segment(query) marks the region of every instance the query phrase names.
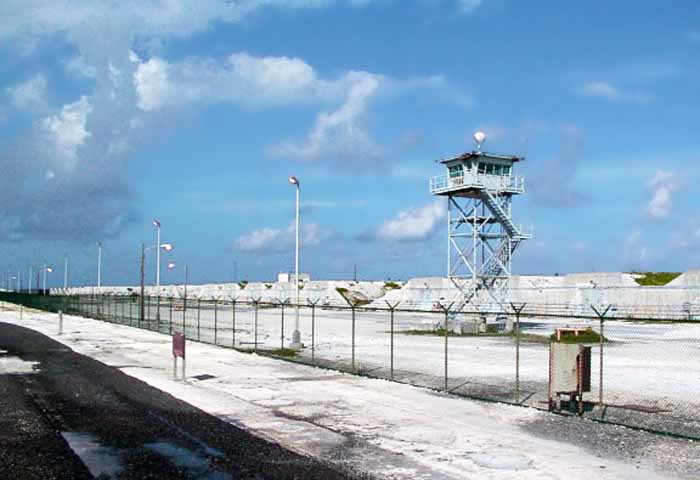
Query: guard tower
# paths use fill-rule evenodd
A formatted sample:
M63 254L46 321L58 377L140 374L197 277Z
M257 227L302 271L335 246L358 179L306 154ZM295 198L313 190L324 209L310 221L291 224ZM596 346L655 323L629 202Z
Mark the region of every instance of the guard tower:
M459 291L453 307L454 311L473 311L479 313L494 313L500 317L508 312L506 297L511 270L512 255L522 241L533 237L512 221L511 204L513 196L524 193L524 178L513 174L515 163L525 160L523 157L498 155L484 152L480 149L486 137L482 131L474 134L477 149L439 162L446 166L446 174L430 178L430 189L432 194L447 197L448 248L447 255L448 277Z

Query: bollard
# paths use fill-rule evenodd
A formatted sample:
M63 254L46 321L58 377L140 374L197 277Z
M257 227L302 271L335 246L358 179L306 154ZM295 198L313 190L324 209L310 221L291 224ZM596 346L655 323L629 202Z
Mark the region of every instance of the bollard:
M60 309L58 313L59 319L59 324L58 335L62 335L63 333L63 313Z

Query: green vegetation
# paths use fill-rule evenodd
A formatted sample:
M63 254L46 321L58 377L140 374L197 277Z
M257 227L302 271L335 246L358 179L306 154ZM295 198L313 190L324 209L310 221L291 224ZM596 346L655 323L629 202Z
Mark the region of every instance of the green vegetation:
M485 333L469 333L459 334L448 331L448 337L502 337L516 339L516 331L506 332L500 332L495 324L488 324ZM569 334L562 335L562 343L597 343L601 340L599 334L590 328L576 336ZM556 333L550 336L534 334L527 334L520 332L520 341L523 342L546 344L556 340ZM406 330L396 332L400 334L423 336L430 336L445 337L445 329L441 327L436 329ZM604 339L605 343L609 340Z
M635 280L639 285L644 286L662 286L667 284L676 278L682 273L679 272L631 272L635 274L643 275L643 277L635 278Z
M238 282L240 289L245 289L249 282L246 280L242 280L244 281Z
M287 348L278 348L280 349L271 350L264 352L270 355L289 358L294 357L297 355L297 351L293 349Z
M265 284L265 286L267 289L271 289L273 285L271 284Z
M401 285L395 282L391 281L386 281L384 285L384 288L388 290L390 290L401 289Z
M577 335L572 332L567 332L561 335L560 343L599 343L601 339L600 335L591 328L589 326L585 331L581 332ZM554 333L548 338L552 341L556 341L556 333ZM604 338L603 341L607 343L607 339Z

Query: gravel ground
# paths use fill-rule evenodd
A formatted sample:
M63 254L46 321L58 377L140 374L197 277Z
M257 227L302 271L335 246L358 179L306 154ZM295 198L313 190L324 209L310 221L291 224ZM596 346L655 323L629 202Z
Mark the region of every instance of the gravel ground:
M5 356L15 356L27 361L39 362L35 373L0 375L0 474L0 478L42 479L61 478L94 478L91 472L69 446L65 435L88 439L117 464L119 478L184 479L188 478L321 479L367 478L341 466L322 463L300 455L218 419L113 368L79 354L35 331L0 322L0 350L6 350Z
M686 479L700 479L700 442L675 438L631 429L626 427L601 423L575 417L552 415L542 415L535 420L521 425L524 430L540 437L574 444L601 458L616 458L640 465L650 465L661 471Z

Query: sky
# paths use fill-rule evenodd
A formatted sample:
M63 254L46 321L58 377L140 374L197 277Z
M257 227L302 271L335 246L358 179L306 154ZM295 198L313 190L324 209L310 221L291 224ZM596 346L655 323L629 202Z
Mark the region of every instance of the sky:
M682 271L700 267L700 143L700 2L598 1L583 2L492 0L97 0L4 0L0 5L0 271L27 276L29 267L53 266L48 285L62 285L64 257L69 259L69 284L95 284L98 240L103 244L103 284L138 284L140 246L156 244L155 218L162 223L162 241L173 243L173 251L163 256L162 283L182 282L186 264L193 282L268 280L294 267L294 188L287 179L294 174L301 183L301 270L316 278L352 278L356 266L359 279L399 279L446 274L446 200L430 196L429 177L444 173L437 160L474 149L473 132L486 132L485 151L526 156L516 173L525 177L526 193L513 199L514 222L532 227L534 234L514 255L514 274L548 274L581 271ZM146 259L147 282L155 280L155 253L150 249Z

